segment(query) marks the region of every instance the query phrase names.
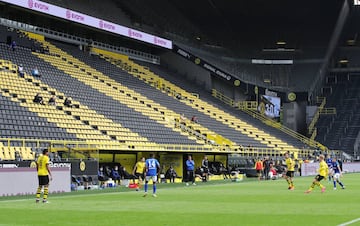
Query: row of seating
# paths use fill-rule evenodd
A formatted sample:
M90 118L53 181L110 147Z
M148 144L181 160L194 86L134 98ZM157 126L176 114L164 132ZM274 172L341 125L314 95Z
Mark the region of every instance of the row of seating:
M167 119L172 117L177 114L142 95L128 88L117 82L100 72L93 69L82 62L64 52L59 51L56 47L49 43L45 43L49 48L51 52L59 54L64 57L62 59L47 55L38 55L39 57L48 61L65 71L73 77L81 81L102 93L112 97L114 99L137 111L155 121L159 124L168 128L177 133L176 137L181 137L181 134L178 128L175 128L173 123L169 123ZM198 143L203 144L203 140L197 140ZM63 60L66 56L67 62ZM193 140L189 136L187 139ZM206 132L210 134L210 130ZM154 132L148 131L152 133Z
M34 160L35 158L35 154L30 147L16 147L12 146L10 147L6 146L2 146L2 144L0 141L0 159L1 161L8 160L15 160L19 161L24 160Z
M281 150L292 150L296 149L294 146L290 145L283 141L251 125L228 113L197 98L194 98L192 94L181 88L162 78L150 71L146 68L122 57L115 60L111 58L104 55L105 51L99 51L99 54L102 54L105 59L112 63L117 65L123 69L128 70L128 72L141 80L146 82L150 84L162 84L158 88L162 90L171 90L170 94L171 93L180 94L181 96L180 102L195 109L199 112L201 112L210 117L214 120L216 120L239 132L267 146L273 148ZM173 99L178 99L176 95L172 95Z

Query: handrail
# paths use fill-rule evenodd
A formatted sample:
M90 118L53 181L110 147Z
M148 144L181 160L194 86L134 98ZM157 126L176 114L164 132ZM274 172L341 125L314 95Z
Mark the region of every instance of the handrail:
M259 113L255 110L251 110L244 108L240 109L254 118L255 118L263 122L268 125L278 129L283 132L295 138L308 145L312 147L319 148L322 150L327 150L327 147L318 142L292 130L289 128L281 124L280 123L266 117ZM227 102L222 101L225 103ZM213 96L216 97L218 96Z
M320 116L320 112L324 107L326 104L326 99L325 97L321 98L318 97L316 101L321 100L321 104L320 105L317 109L308 127L308 134L312 134L314 130L315 125L318 120Z
M237 146L231 147L227 146L195 145L165 144L159 144L149 143L140 144L136 143L132 144L128 143L108 143L92 141L57 140L26 139L24 138L0 138L0 142L5 144L6 148L15 147L32 147L34 151L48 148L51 152L64 151L68 152L79 151L93 151L106 150L129 151L148 151L154 152L163 151L193 153L199 152L202 153L210 153L229 154L233 153L255 157L258 156L282 156L285 152L290 151L300 158L306 158L310 155L314 154L314 149L301 149L285 150L281 151L270 148L248 147ZM14 145L14 143L19 143L20 141L21 145Z
M227 104L233 107L234 107L234 105L235 101L231 98L224 95L215 89L212 89L212 96L213 96L218 99Z

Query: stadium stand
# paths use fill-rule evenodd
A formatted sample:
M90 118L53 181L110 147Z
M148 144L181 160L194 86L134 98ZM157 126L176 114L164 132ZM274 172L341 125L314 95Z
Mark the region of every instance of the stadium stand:
M210 93L183 79L179 79L179 75L167 70L164 67L127 59L129 57L118 58L100 51L99 55L104 59L80 49L78 46L43 38L0 26L2 41L9 37L17 42L19 49L11 52L6 44L1 44L1 52L0 59L10 67L1 72L5 81L1 85L1 98L11 103L21 106L25 111L35 115L36 122L46 119L47 127L55 127L44 135L40 130L38 135L23 128L4 124L5 137L57 139L93 141L107 143L146 144L167 144L202 145L212 143L236 147L248 146L283 151L307 148L305 144L272 127L267 126L250 116L213 99ZM263 36L270 28L259 31L257 41L250 40L248 36L239 38L238 54L231 54L221 46L206 47L210 32L205 35L196 27L204 21L195 22L186 12L186 8L177 3L172 4L164 0L153 2L138 0L132 2L107 0L90 4L90 0L82 0L77 2L67 1L50 0L46 1L74 10L121 24L144 28L149 25L157 33L179 38L185 42L181 47L241 79L265 87L296 91L306 91L312 77L316 77L323 62L332 27L329 26L316 30L314 25L305 23L302 27L277 25L271 28L285 29L284 35ZM351 143L357 131L349 124L349 120L357 120L351 112L349 116L343 117L347 122L336 122L339 118L331 118L331 126L320 120L318 137L324 137L324 142L337 143L338 148L343 147L344 142ZM268 59L291 59L295 61L293 65L256 65L251 63L251 58ZM38 92L42 94L46 100L55 95L58 99L56 106L32 106L31 98ZM287 47L296 49L294 53L261 51L267 48L278 48L275 44L281 36L286 38ZM335 126L349 134L349 141L330 141ZM335 106L334 97L345 101L352 98L352 90L346 98L335 92L328 96L327 106ZM186 122L181 125L180 114L185 114L189 119L194 115L199 119L199 123ZM216 15L211 11L209 21L226 22L224 15ZM31 69L40 64L41 77L35 78L29 75ZM61 103L66 97L71 97L76 107L68 109ZM15 73L18 64L23 64L26 72L23 79ZM218 3L208 4L203 9L219 7ZM155 55L163 51L150 47L144 47L152 50ZM6 156L12 159L15 152L8 150ZM253 31L248 27L244 27L244 33ZM348 53L349 58L356 58L356 54ZM330 12L335 12L336 8L332 6ZM348 106L358 104L350 101ZM189 13L196 12L195 6ZM194 39L198 40L197 45L193 43ZM326 14L322 20L329 19ZM339 49L340 56L345 54ZM270 83L263 81L270 78ZM228 47L236 43L229 43ZM334 92L338 89L333 86ZM310 15L315 12L311 10Z
M360 130L360 115L358 111L359 106L360 88L360 77L356 74L353 75L349 74L337 74L332 76L336 82L328 84L331 88L332 92L327 97L327 107L332 107L336 108L336 115L329 115L323 114L321 115L317 125L318 131L318 135L317 139L321 142L327 144L330 149L339 150L343 150L351 154L352 154L356 138Z
M239 144L243 146L259 146L264 147L279 148L279 150L292 150L296 148L270 135L246 122L240 120L226 112L203 101L201 99L193 98L193 101L190 101L192 94L160 77L147 69L133 62L122 59L122 68L127 69L136 77L149 83L153 83L157 81L161 81L162 85L160 86L162 89L167 88L171 90L175 90L175 93L180 93L186 100L180 100L179 104L175 94L171 96L172 101L164 102L164 98L158 99L158 101L162 101L170 107L179 110L177 111L188 109L189 115L195 115L200 118L204 118L204 124L209 123L207 127L212 128L220 133L225 135L225 137L230 137ZM210 117L216 120L216 121L209 119L206 117ZM177 101L174 105L174 100L177 100Z
M360 70L359 59L359 46L357 38L358 32L358 24L359 15L355 9L350 14L348 19L344 26L342 33L340 37L333 55L322 93L326 100L325 108L332 108L336 109L336 114L327 114L326 111L321 114L316 125L317 131L317 135L316 139L325 144L331 149L336 150L342 150L351 155L355 155L357 151L355 149L355 144L360 131L360 114L358 113L360 92L360 79L359 74Z

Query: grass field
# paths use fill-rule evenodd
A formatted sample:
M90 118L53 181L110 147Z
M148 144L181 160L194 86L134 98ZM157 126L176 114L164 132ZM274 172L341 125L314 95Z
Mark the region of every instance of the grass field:
M330 182L324 181L323 184L328 188L323 195L318 187L310 194L303 194L312 181L312 177L295 177L296 190L292 191L287 190L287 185L284 180L268 181L259 182L251 179L246 179L241 182L216 182L200 183L196 186L186 187L182 184L159 184L158 189L158 197L154 198L150 195L144 198L141 193L125 188L111 188L103 190L81 191L64 194L49 195L49 204L35 203L34 197L6 197L0 198L0 226L9 225L106 225L139 226L143 225L150 226L204 225L208 226L247 225L265 226L278 225L349 225L353 226L360 225L360 174L346 174L342 179L346 186L345 190L339 189L334 191Z

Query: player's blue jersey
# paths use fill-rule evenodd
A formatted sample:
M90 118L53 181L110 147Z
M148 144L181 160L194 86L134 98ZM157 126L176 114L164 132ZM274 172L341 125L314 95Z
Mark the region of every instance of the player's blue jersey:
M332 168L335 174L336 173L340 173L339 166L338 162L334 161L336 162L332 162Z
M160 165L158 161L159 160L157 160L153 158L149 158L151 159L147 159L145 163L147 171L146 174L146 176L155 176L157 175L157 171L159 167L160 169Z
M329 169L332 169L332 163L333 163L331 158L327 158L329 159L326 159L326 164L327 164Z

